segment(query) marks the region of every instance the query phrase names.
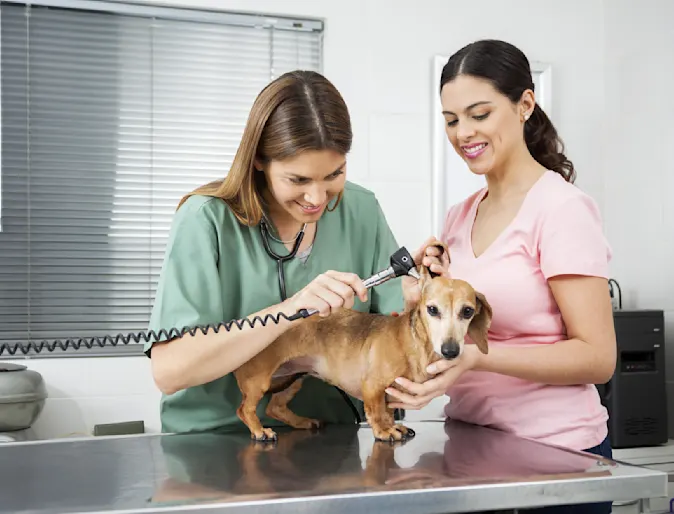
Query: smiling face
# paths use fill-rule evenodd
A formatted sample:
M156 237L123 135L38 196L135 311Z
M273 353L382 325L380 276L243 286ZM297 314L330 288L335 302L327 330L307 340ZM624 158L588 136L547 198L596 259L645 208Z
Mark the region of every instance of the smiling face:
M300 223L310 223L318 220L332 200L343 190L346 179L346 156L332 150L307 150L291 158L271 161L264 166L256 162L256 168L264 170L267 186L264 197L270 206L270 211L278 217L291 218Z
M523 113L532 111L535 103L532 91L526 91L516 105L493 87L488 81L465 75L460 75L442 87L441 100L446 132L449 140L455 150L466 162L473 173L484 175L495 169L501 169L519 153L527 151L523 133Z
M475 291L470 284L462 280L438 276L432 279L422 265L421 270L422 282L422 294L419 307L424 326L432 345L434 352L446 359L455 359L463 352L465 335L468 335L478 347L482 353L488 354L488 332L492 315L491 308L483 295Z

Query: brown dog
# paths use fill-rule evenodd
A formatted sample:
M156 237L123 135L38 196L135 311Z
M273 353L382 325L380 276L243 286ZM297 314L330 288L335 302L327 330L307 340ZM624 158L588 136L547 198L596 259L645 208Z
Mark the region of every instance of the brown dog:
M256 413L258 403L267 391L280 389L275 383L291 384L273 394L266 411L267 415L297 429L320 428L320 421L296 416L287 405L301 387L302 380L279 376L281 367L291 362L295 372L303 371L328 383L363 401L367 420L377 440L400 440L415 435L404 426L394 422L393 410L387 407L386 388L393 385L396 378L401 376L416 382L422 382L430 378L425 369L430 363L443 358L455 359L463 349L464 337L467 333L483 353L489 352L487 334L491 321L492 311L485 297L464 281L431 275L426 266L420 266L421 299L414 308L398 316L342 310L323 318L316 316L299 321L262 351L234 372L243 400L236 412L256 440L276 440L275 431L263 427Z

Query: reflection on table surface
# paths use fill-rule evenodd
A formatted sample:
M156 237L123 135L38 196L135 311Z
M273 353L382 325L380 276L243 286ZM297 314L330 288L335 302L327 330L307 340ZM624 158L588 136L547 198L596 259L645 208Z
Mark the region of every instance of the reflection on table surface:
M279 439L276 443L258 443L251 441L247 432L167 435L69 441L55 443L0 446L0 498L0 512L73 511L80 508L115 509L142 509L159 505L222 502L408 489L442 488L608 475L615 463L595 456L542 445L494 430L450 421L406 423L416 431L416 437L404 443L376 442L368 426L329 426L318 432L278 429Z

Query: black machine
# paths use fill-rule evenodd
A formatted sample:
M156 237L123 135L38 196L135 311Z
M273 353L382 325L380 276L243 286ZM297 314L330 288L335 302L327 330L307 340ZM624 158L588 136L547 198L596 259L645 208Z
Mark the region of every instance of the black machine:
M658 445L666 443L668 439L668 431L665 363L664 313L660 310L615 310L613 314L617 341L617 360L615 373L608 383L597 386L603 403L609 412L609 434L612 448L627 448Z

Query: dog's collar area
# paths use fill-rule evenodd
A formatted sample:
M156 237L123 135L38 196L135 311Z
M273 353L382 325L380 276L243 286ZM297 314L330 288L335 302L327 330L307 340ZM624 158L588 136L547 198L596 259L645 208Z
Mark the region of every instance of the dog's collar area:
M417 311L418 307L416 307L410 311L409 321L410 331L413 339L417 342L420 340L418 331L417 330L416 323Z

